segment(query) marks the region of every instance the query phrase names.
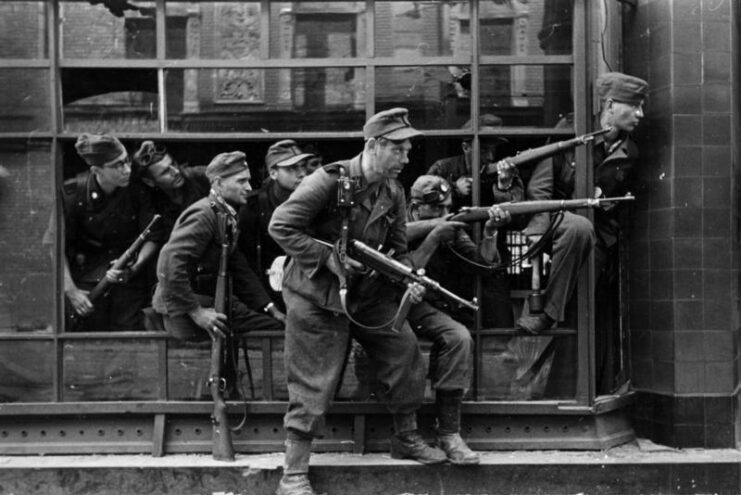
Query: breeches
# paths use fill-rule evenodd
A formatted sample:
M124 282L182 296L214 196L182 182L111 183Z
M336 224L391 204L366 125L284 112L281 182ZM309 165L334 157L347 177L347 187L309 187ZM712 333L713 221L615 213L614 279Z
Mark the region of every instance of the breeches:
M340 380L352 337L363 346L370 359L377 374L388 409L393 414L414 413L423 401L425 373L424 365L416 337L407 324L397 333L390 328L397 306L390 297L366 304L352 315L353 319L369 327L383 325L380 329L368 329L351 323L345 315L320 308L284 286L283 293L287 308L287 316L285 346L285 362L289 400L288 410L284 419L284 428L312 437L321 436L325 425L325 417Z

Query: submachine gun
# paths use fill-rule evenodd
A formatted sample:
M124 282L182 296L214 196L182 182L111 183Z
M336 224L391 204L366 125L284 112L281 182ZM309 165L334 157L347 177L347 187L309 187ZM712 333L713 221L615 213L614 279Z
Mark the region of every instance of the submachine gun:
M209 378L208 382L213 401L212 424L212 455L215 460L233 461L235 457L228 421L227 406L223 395L226 389L226 381L222 374L222 368L224 360L225 339L217 332L213 332L212 341ZM227 272L227 267L229 255L229 241L227 236L228 220L227 215L223 213L217 213L217 219L220 247L220 254L214 301L214 308L216 312L228 315L229 307L229 282Z
M584 145L594 140L595 138L612 130L612 126L593 132L577 136L573 138L522 151L513 156L502 159L517 167L542 160L572 149L580 145ZM482 174L491 175L496 174L496 163L491 163L482 167Z

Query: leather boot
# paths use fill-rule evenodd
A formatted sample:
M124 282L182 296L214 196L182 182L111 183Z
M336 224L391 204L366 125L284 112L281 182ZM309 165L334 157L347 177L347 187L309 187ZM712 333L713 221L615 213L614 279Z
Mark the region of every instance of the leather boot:
M446 461L446 455L439 449L431 446L427 444L417 430L416 416L413 412L412 414L394 415L394 425L396 433L391 439L391 457L397 459L411 459L424 464L438 464Z
M309 461L311 450L311 440L298 440L288 439L285 443L286 446L283 475L276 491L276 495L319 495L312 488L308 477Z
M437 444L445 453L448 459L452 464L461 465L466 465L477 464L481 461L479 455L471 450L459 434L460 428L461 405L463 394L463 390L447 391L438 390L436 394L436 399L438 415L438 429Z
M516 329L522 330L532 335L538 335L545 330L549 329L553 326L554 320L544 313L534 315L526 315L519 317L515 324Z

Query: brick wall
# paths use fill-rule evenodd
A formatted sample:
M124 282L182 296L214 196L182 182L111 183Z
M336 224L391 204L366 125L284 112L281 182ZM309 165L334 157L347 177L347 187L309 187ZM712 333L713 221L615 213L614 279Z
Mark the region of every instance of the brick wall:
M732 35L732 2L709 0L647 0L625 13L625 71L647 79L651 87L645 121L638 134L642 158L637 170L637 182L641 184L631 230L631 261L630 278L633 381L640 393L635 412L639 433L664 443L680 446L728 447L735 443L733 428L738 371L738 193L736 189L738 166L734 161L733 138L738 136L732 124L732 95L738 90L731 68L739 47Z

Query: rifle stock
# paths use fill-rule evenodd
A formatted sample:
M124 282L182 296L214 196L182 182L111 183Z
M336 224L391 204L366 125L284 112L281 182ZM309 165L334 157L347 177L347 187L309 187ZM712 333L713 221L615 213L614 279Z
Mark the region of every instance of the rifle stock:
M150 222L126 250L111 264L111 269L121 270L125 268L134 257L151 234L152 230L162 217L161 215L155 214ZM112 284L105 276L88 292L88 298L92 304L98 299L106 294ZM67 305L68 309L68 314L67 331L74 331L73 329L78 323L80 316L72 310L70 305Z
M511 202L499 203L498 206L504 211L509 212L512 216L516 215L531 214L546 212L570 210L600 207L604 204L635 200L634 196L630 194L621 197L599 198L587 198L567 200L540 200ZM484 221L489 219L488 211L490 207L464 207L450 218L451 221L471 222Z
M571 139L556 142L523 151L513 156L503 159L517 167L548 158L557 154L574 148L580 145L584 145L600 135L608 132L613 129L610 127L578 136ZM496 164L489 164L484 167L483 173L491 175L496 174Z
M228 424L227 405L223 396L226 385L225 380L222 376L222 369L224 357L224 338L215 332L212 341L209 386L214 404L211 418L212 422L212 454L214 459L218 460L231 461L235 459L231 436ZM214 300L214 308L217 313L227 314L228 308L228 290L227 267L229 252L229 244L227 238L227 215L220 212L217 216L217 221L221 248Z

